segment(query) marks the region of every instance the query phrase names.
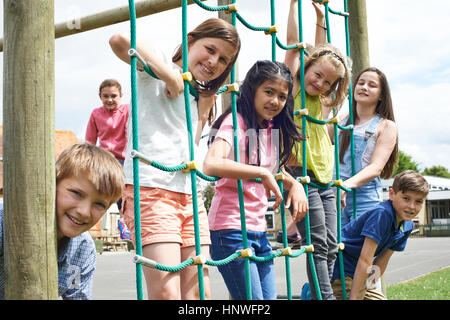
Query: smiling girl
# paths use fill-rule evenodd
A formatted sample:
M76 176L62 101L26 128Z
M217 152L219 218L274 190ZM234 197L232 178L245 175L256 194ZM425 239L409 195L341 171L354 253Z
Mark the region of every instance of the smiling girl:
M204 162L204 173L223 178L216 183L216 188L209 213L209 221L212 242L211 255L214 260L221 260L243 248L238 193L237 179L243 179L243 193L248 244L255 256L262 257L272 254L272 248L266 236L266 224L265 215L271 191L275 196L274 210L281 204L282 195L273 175L278 172L279 164L282 170L290 155L293 144L302 138L296 129L293 119L292 76L290 72L284 64L270 61L257 61L248 72L240 88L240 93L237 103L237 112L240 162L234 161L233 127L231 108L224 112L212 126L211 145ZM261 262L250 262L252 299L276 299L275 277L273 260ZM233 299L246 299L246 282L244 266L244 259L236 259L231 262L218 268ZM286 173L282 185L290 191L286 201L288 207L292 202L294 216L304 217L308 208L306 196L300 183ZM262 182L258 183L249 179L260 178Z
M386 179L391 177L393 173L398 154L398 134L394 116L389 86L385 74L376 68L372 67L362 71L356 78L353 91L354 138L355 152L355 175L352 175L352 170L350 146L350 131L341 131L339 135L340 161L340 175L346 188L356 188L357 217L376 206L382 200L382 187L380 177ZM353 197L341 189L341 204L343 208L341 221L343 228L353 217ZM349 116L344 114L342 124L346 125L350 124Z
M184 89L184 82L182 78L182 61L181 46L177 50L171 60L147 44L137 40L137 50L150 68L160 79L156 79L143 72L137 72L139 151L153 160L168 166L175 166L189 160L189 148L184 97L180 95ZM195 244L192 197L190 173L178 172L168 172L140 163L139 167L140 179L140 199L142 244L144 256L165 265L176 265L195 255ZM190 98L192 126L201 132L208 118L212 120L212 108L215 102L215 94L227 77L238 55L240 48L240 40L235 28L223 20L211 18L205 21L188 34L188 65L200 99ZM179 272L167 272L149 268L144 268L149 299L198 299L199 295L196 266L190 266ZM132 150L132 131L129 129L127 150L124 167L126 184L123 200L124 218L134 240L133 169L130 154ZM196 195L198 199L200 234L202 254L208 258L210 240L206 212L200 192ZM110 38L111 47L115 54L125 62L130 63L128 52L130 45L129 36L117 34ZM210 296L208 272L205 265L204 271L205 297Z
M310 230L311 242L314 246L313 257L322 299L334 299L330 281L331 272L337 255L337 232L336 207L334 191L329 185L333 176L333 151L331 142L325 125L306 121L306 164L307 174L318 187L309 185L308 191ZM304 69L305 108L307 109L309 116L319 120L324 120L328 118L333 107L339 108L346 96L350 79L350 71L346 59L337 48L329 44L321 44L325 39L323 15L320 10L316 10L317 19L315 47L307 49L308 54L305 58ZM284 61L294 75L294 89L295 110L299 110L302 105L302 96L300 79L301 67L299 50L287 50ZM292 45L298 43L298 0L291 0L288 19L287 36L287 44ZM295 155L291 158L288 164L294 176L298 177L303 175L303 154L301 142L297 142L293 150ZM297 228L301 235L302 243L307 244L305 220L297 220ZM313 280L308 254L307 273L310 284ZM311 299L318 299L315 286L311 286ZM300 116L296 120L297 125L302 126L302 120Z

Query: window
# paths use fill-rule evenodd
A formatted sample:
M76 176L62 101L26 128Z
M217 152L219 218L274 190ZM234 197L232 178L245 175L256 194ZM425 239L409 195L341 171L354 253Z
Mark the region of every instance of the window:
M434 201L430 201L431 213L431 219L445 219L450 218L450 212L449 205L450 201L448 200L436 200Z

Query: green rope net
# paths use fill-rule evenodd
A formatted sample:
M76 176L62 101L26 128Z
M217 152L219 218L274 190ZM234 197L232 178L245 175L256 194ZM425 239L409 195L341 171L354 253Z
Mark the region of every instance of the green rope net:
M284 202L280 205L284 249L278 249L268 256L264 257L252 256L247 242L242 180L237 180L243 243L244 250L239 251L222 260L215 261L204 258L201 254L199 230L197 197L193 196L193 208L195 239L195 249L196 257L190 258L175 266L165 266L142 256L139 183L139 161L165 171L189 171L191 178L192 194L197 195L196 176L208 181L216 181L221 178L209 177L196 168L194 156L193 139L189 96L198 97L197 93L189 81L185 79L184 98L190 149L190 163L185 163L175 166L169 167L151 160L139 152L138 135L136 73L138 64L146 72L153 77L157 77L139 55L136 50L136 17L134 0L129 0L131 39L130 50L132 107L131 114L132 120L133 150L131 154L133 161L134 207L136 256L135 254L137 296L138 300L143 300L142 277L142 265L164 271L177 272L191 265L196 264L198 268L198 278L200 299L205 300L203 273L203 263L212 266L219 266L224 265L238 258L245 258L246 290L247 299L252 300L250 270L250 261L261 262L284 256L285 260L287 294L285 297L289 300L293 299L291 285L290 258L300 257L304 252L308 255L316 293L318 299L322 300L313 258L314 249L311 244L309 212L305 215L306 235L307 245L294 252L288 246L286 227L286 216ZM271 27L256 27L247 22L237 11L236 1L232 0L230 5L212 7L207 5L199 0L192 0L196 4L207 11L225 11L231 15L231 24L236 27L236 18L246 27L251 30L264 32L272 37L272 61L276 60L276 46L286 50L300 50L300 57L301 69L300 75L302 104L301 109L305 109L304 68L304 54L308 52L300 44L288 46L284 45L277 36L275 22L275 0L270 0L271 10ZM319 120L297 111L293 116L301 116L303 136L306 131L306 121L325 125L330 123L334 125L335 146L338 146L338 129L351 131L351 145L352 169L354 175L354 152L353 125L346 126L340 126L334 118L330 120ZM231 84L223 86L217 93L231 92L231 105L233 124L234 149L238 151L238 131L236 105L235 66L233 66L230 74ZM344 0L344 13L338 12L329 8L328 1L313 0L324 3L327 29L327 41L331 43L330 36L329 12L344 17L345 21L346 43L346 53L350 58L348 25L347 0ZM182 50L183 72L188 72L187 55L187 0L182 0ZM348 192L352 190L353 196L354 215L356 218L355 191L342 186L339 174L339 148L335 148L336 180L324 186L341 188ZM341 217L340 192L337 192L337 203L338 243L341 244ZM342 255L343 246L339 245L338 257L339 261L344 299L346 296ZM298 2L299 26L299 41L303 43L301 0ZM306 153L306 141L302 141L303 170L302 175L307 178ZM306 179L299 180L302 184L308 197L308 184L318 188L323 188ZM349 90L349 111L350 123L353 124L351 84ZM239 152L235 152L235 161L239 163ZM278 179L278 184L283 195L282 181Z

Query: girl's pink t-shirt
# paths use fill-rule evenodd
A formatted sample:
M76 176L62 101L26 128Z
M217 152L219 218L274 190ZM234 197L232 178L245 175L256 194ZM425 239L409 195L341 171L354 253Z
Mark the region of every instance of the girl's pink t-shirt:
M122 104L113 110L109 110L103 106L94 109L90 117L86 130L85 140L95 145L97 144L97 140L100 140L99 146L104 149L110 151L118 159L123 160L125 159L125 155L127 143L127 126L129 114L129 104Z
M249 141L249 147L251 151L249 154L250 164L257 165L257 155L259 149L260 159L260 166L266 168L271 172L275 174L278 167L279 141L278 137L279 131L272 129L273 123L269 122L267 128L259 130L259 147L257 148L255 130L251 130L247 131L244 121L241 115L237 114L238 123L239 157L241 163L249 164L245 149L246 142ZM237 180L233 179L223 178L216 182L215 194L213 198L208 216L210 228L210 230L235 229L241 230L240 208L239 205ZM263 232L267 230L265 215L267 210L268 202L263 184L249 180L242 180L243 184L243 189L246 223L247 230ZM232 149L228 158L234 160L233 126L231 113L225 117L216 135L215 139L222 139L229 143Z

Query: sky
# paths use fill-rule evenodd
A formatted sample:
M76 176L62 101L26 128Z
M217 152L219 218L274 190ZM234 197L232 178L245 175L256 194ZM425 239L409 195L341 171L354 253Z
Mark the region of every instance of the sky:
M447 15L450 10L450 1L366 0L370 61L371 65L379 68L386 74L390 85L399 137L399 148L419 164L420 169L440 165L450 170L450 125L445 123L450 119L450 32ZM129 102L131 98L129 66L118 59L111 51L108 42L110 36L118 32L130 32L130 22L123 23L66 37L55 40L55 129L72 131L83 141L87 122L92 110L101 105L98 95L99 84L106 78L116 78L121 82L124 94L122 102ZM181 41L181 8L137 19L137 37L159 47L169 55ZM238 76L242 80L248 70L257 59L271 59L270 37L263 33L249 30L238 21L237 28L242 40L242 49L239 57ZM129 4L128 0L55 0L55 24ZM270 26L270 0L238 0L239 12L252 26ZM345 53L345 39L344 18L330 14L331 42ZM279 38L285 44L289 0L275 0L275 15ZM314 43L315 16L311 3L303 0L303 19L304 41ZM217 16L216 12L206 11L194 4L188 7L188 31L206 19ZM329 5L334 10L343 12L343 0L330 0ZM277 58L281 62L284 58L284 50L277 48ZM0 71L3 76L3 54L0 53ZM0 88L0 101L3 101L3 77ZM208 0L205 4L216 7L216 0ZM0 4L0 14L3 22L3 0ZM3 23L0 23L0 37L3 38ZM0 118L3 122L3 111Z

